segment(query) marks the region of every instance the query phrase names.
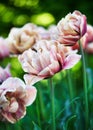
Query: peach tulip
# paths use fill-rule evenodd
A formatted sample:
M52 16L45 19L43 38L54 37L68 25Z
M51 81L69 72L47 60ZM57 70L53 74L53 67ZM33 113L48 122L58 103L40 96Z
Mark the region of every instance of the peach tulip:
M14 54L18 54L21 53L26 50L32 47L35 43L39 36L36 30L37 28L37 26L33 24L29 23L25 25L21 28L12 28L7 39L8 44L10 52Z
M19 60L21 64L24 71L28 73L24 75L25 82L28 84L33 84L40 80L45 79L43 78L48 78L52 76L56 73L62 70L69 69L71 68L80 60L81 56L68 49L68 48L56 41L52 40L48 41L47 40L44 40L37 42L33 48L26 51L18 57Z
M58 22L57 27L59 32L58 37L58 39L57 40L61 43L65 45L72 45L76 44L77 41L85 34L87 29L86 20L86 16L82 14L78 11L75 11L71 14L70 12L68 15L67 14L65 18L63 18Z
M0 113L3 118L7 121L12 122L10 123L14 123L25 116L26 112L26 106L27 106L31 105L34 101L36 97L36 94L37 92L35 87L25 85L25 84L22 80L18 78L13 78L11 77L7 79L1 84L3 85L0 85L0 111L1 111Z

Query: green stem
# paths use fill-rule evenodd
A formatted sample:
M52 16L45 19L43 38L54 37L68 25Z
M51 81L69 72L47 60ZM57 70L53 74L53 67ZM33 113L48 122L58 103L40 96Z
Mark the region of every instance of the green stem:
M52 110L51 108L52 112L51 110L52 114L52 130L56 130L55 121L55 112L54 99L54 88L52 80L52 78L49 79L50 83L51 95L51 106Z
M46 118L45 105L44 102L42 92L42 90L38 89L39 98L41 109L43 119L47 119ZM40 86L39 87L40 89Z
M69 90L70 96L70 98L71 102L74 97L74 94L72 82L71 71L72 70L67 70L68 83ZM73 112L74 110L74 104L73 103L71 104L72 110Z
M88 103L88 91L87 84L87 80L86 67L85 58L82 46L80 42L81 41L79 41L81 53L82 54L82 58L83 72L83 78L84 90L85 104L85 116L86 126L86 130L88 129L88 121L89 117L87 116L89 116Z
M36 100L36 109L38 122L40 128L41 128L41 124L40 117L40 111L38 97Z

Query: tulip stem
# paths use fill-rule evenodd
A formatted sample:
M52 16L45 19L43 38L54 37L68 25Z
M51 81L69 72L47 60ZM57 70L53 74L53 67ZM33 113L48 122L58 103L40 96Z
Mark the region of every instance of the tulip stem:
M89 116L88 103L88 91L87 84L87 80L86 67L85 58L82 46L80 40L79 42L80 48L82 56L82 60L83 70L83 78L84 90L85 104L85 118L86 126L86 130L88 129L88 121L89 117L87 116Z
M54 88L52 78L49 79L50 84L51 96L50 94L51 98L51 106L52 110L51 108L52 112L51 110L52 116L52 130L56 130L55 123L55 112L54 99Z
M36 108L37 114L38 124L41 129L41 126L40 115L39 102L37 97L36 102Z
M45 105L44 104L43 97L41 89L39 89L38 88L39 100L41 108L42 115L43 119L47 119L46 118ZM40 86L38 87L40 88Z
M70 98L71 102L73 100L74 96L73 86L72 83L71 70L67 70L68 83L69 90ZM74 104L73 103L71 104L72 110L73 112L74 110Z

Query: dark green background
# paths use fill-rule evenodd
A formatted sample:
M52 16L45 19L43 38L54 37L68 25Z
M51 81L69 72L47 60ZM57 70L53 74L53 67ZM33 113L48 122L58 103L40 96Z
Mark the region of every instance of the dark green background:
M93 2L89 0L56 0L0 0L0 35L6 37L12 27L17 26L15 27L20 27L29 22L35 22L37 21L30 19L34 16L33 15L37 14L48 13L52 14L55 19L51 24L51 22L44 26L46 26L46 27L53 23L54 24L55 24L63 17L70 12L73 12L74 10L78 10L80 11L87 16L87 20L89 24L92 24L93 22ZM41 21L40 23L39 21L39 25L42 25Z

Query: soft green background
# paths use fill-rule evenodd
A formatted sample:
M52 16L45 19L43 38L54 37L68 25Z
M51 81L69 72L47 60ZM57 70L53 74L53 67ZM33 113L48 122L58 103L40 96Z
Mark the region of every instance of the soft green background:
M87 17L88 23L92 24L93 22L93 2L89 0L0 0L0 35L7 36L7 35L12 27L14 26L19 27L27 23L28 22L33 22L39 25L42 25L46 27L53 23L54 24L55 24L63 17L67 14L67 13L72 12L75 10L78 10L85 14Z

